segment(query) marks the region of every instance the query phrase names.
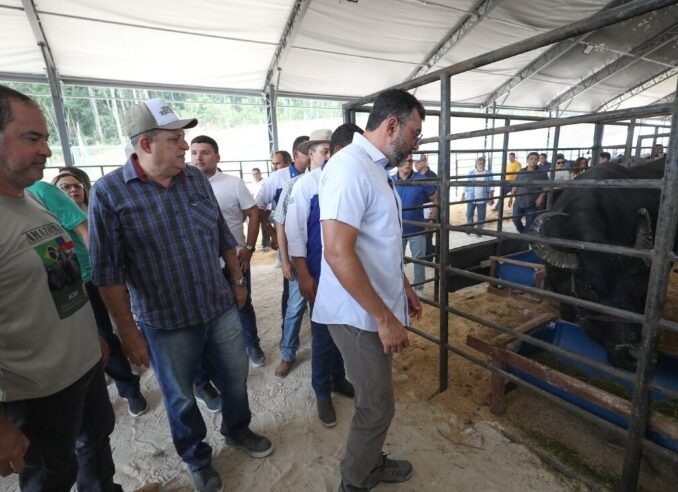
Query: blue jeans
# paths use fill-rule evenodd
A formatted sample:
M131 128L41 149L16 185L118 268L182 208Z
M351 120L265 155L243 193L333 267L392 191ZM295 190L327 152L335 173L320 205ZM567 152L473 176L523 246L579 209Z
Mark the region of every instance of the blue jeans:
M283 332L280 347L282 359L286 361L293 361L296 357L296 353L300 345L299 336L301 325L306 308L306 301L303 297L299 289L299 285L297 280L292 280L288 282L289 288L289 295L283 322Z
M333 383L341 381L345 378L344 362L342 357L329 332L328 325L311 322L312 342L312 374L311 381L317 400L325 400L330 398Z
M108 436L113 432L115 418L106 387L102 362L99 362L78 380L61 391L46 397L8 402L3 403L7 416L30 440L30 445L24 458L26 467L19 477L22 492L54 491L59 492L68 492L76 481L78 492L113 492L113 477L115 470Z
M404 254L407 244L409 243L412 258L420 258L426 255L426 241L424 236L414 236L402 240L403 252ZM414 284L419 284L425 281L425 267L422 265L414 263L413 265L414 275ZM423 289L424 285L416 285L416 289Z
M260 340L258 336L258 331L255 311L252 304L251 291L251 270L249 269L243 274L247 282L248 292L246 302L243 308L238 311L243 331L245 347L252 348L260 346Z
M248 294L244 307L238 311L239 316L242 327L245 346L249 348L258 347L260 343L256 321L256 316L251 299L251 269L244 273L248 287ZM203 361L197 375L194 380L194 385L198 387L206 386L210 382L209 373L209 369L207 361ZM226 268L223 273L229 278Z
M281 297L281 320L282 318L281 327L281 335L284 331L284 321L286 314L287 306L289 295L289 281L283 276L283 289Z
M124 398L129 398L139 393L139 376L133 373L127 358L123 352L120 340L113 330L112 324L107 310L101 298L97 288L91 282L87 282L85 285L95 317L99 335L107 342L109 349L109 359L103 370L114 380L119 395Z
M483 226L486 217L487 202L479 203L481 202L467 202L466 220L469 225L475 222L478 222L474 227L481 229ZM477 208L478 220L474 222L474 213Z
M534 221L536 217L537 207L533 205L524 208L519 206L516 201L513 208L513 215L512 219L517 231L521 233L527 232ZM522 219L525 216L525 223L523 226Z
M151 363L162 392L173 441L178 454L193 472L211 464L211 447L203 441L206 435L206 428L195 400L192 386L200 365L204 358L211 380L222 394L222 416L221 435L240 440L247 434L251 418L246 383L248 372L248 364L243 341L242 331L237 309L233 306L214 319L204 324L172 330L156 329L140 321L139 325L148 343Z

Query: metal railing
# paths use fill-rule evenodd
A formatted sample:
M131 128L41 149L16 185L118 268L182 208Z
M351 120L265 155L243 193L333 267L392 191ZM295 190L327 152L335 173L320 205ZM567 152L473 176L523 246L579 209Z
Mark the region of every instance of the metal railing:
M626 443L620 490L631 491L637 488L643 446L654 449L675 460L676 454L646 440L645 434L648 427L650 389L659 387L653 381L656 359L658 329L676 330L678 324L661 318L666 297L666 285L671 263L675 258L673 249L678 214L678 102L601 113L560 118L485 114L474 116L504 120L503 126L453 134L450 130L452 117L472 117L465 113L451 111L451 77L511 57L672 5L676 1L664 0L634 0L620 6L604 10L586 19L418 77L393 87L408 90L435 82L440 82L440 109L426 111L439 117L439 136L423 139L420 144L437 144L437 150L425 150L420 153L437 154L439 202L439 223L434 226L438 251L435 263L429 259L408 259L435 269L439 301L424 299L425 303L439 308L439 332L437 338L411 327L413 332L439 345L439 391L446 391L448 383L448 353L452 352L480 365L522 386L527 387L569 409L575 408L565 401L451 343L449 337L448 313L459 315L536 346L586 363L615 376L634 383L629 430L625 431L586 411L576 410L579 415L626 436ZM483 153L501 153L501 171L491 185L506 185L506 168L510 133L543 128L552 128L551 163L560 149L558 144L561 126L583 123L595 124L591 153L594 163L603 149L623 148L626 165L632 156L634 131L643 118L672 114L667 166L664 179L641 183L630 180L609 180L598 182L582 179L558 182L562 189L585 187L659 188L661 192L654 247L650 250L638 250L631 247L540 237L503 231L505 186L501 188L496 231L484 228L479 230L470 225L450 225L450 187L461 186L458 168L451 177L451 156L458 151L451 148L451 143L460 140L491 135L504 135L502 149L482 148ZM643 313L637 313L515 283L449 266L449 231L479 232L499 239L495 254L500 255L502 240L516 239L631 256L651 260L646 305ZM642 324L642 341L636 374L632 374L588 359L457 308L448 303L448 275L456 275L478 281L490 282ZM602 147L603 127L607 125L627 125L628 135L625 145ZM365 105L372 103L380 93L374 93L344 105L344 121L355 122L355 112L368 110ZM431 185L430 180L417 180L413 185ZM666 394L675 395L676 391L661 387ZM511 120L528 120L528 123L511 124ZM543 181L537 185L552 186L552 182ZM655 135L665 126L656 124ZM467 180L464 185L474 183Z

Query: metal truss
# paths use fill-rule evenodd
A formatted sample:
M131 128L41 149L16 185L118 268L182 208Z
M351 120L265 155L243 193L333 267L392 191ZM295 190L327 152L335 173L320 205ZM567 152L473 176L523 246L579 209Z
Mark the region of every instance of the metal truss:
M654 104L660 104L671 103L675 101L677 96L677 92L675 90L674 92L660 99L653 103Z
M488 107L505 95L509 93L541 70L546 68L565 54L571 49L594 34L594 32L590 32L575 38L565 40L558 43L547 50L494 91L483 103L483 107ZM630 0L614 0L606 5L603 10L615 7L628 2Z
M561 105L611 77L615 74L635 63L643 57L653 52L678 38L678 31L675 25L646 41L626 54L620 57L597 72L583 80L574 86L555 98L547 104L546 109L551 110L558 109Z
M475 8L459 23L453 27L425 58L418 67L414 70L406 77L405 82L413 79L423 74L433 66L461 39L486 17L489 12L501 1L499 0L481 0Z
M617 109L622 103L631 98L678 74L678 68L672 68L650 78L605 103L596 109L595 112L607 111Z
M296 0L292 8L275 52L268 68L264 85L262 91L266 92L273 81L276 74L290 50L293 40L297 33L297 29L303 18L312 0Z

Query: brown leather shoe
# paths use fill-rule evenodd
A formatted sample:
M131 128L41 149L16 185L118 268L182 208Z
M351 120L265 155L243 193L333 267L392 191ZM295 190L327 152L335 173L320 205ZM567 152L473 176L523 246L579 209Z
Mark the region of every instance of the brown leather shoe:
M287 361L282 359L276 368L275 373L275 377L282 379L286 377L289 373L295 361L296 360Z

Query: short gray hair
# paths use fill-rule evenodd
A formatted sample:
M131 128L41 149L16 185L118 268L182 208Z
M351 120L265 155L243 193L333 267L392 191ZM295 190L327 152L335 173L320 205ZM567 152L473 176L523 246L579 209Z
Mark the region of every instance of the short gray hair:
M158 133L157 128L152 130L149 130L145 132L135 136L130 139L130 144L132 145L133 149L137 150L140 140L145 137L150 139L152 142L156 137Z

